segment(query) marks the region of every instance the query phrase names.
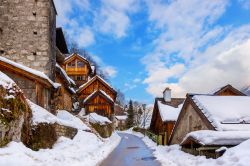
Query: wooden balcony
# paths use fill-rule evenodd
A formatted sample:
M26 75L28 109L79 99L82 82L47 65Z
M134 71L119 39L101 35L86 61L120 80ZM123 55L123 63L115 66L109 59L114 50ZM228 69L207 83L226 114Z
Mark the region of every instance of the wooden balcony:
M75 68L67 67L66 70L67 73L70 74L87 74L88 70L85 68Z

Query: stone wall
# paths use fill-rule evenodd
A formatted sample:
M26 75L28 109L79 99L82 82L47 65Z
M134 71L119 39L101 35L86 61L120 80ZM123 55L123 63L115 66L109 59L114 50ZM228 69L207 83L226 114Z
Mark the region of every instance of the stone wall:
M29 67L43 72L49 76L54 81L55 64L56 56L56 15L52 0L0 0L0 55Z
M15 141L19 142L21 141L25 144L29 142L30 140L30 132L31 126L30 128L31 116L31 111L29 107L23 94L15 84L13 87L7 89L3 87L0 84L0 147L5 145L11 141Z
M182 118L177 126L175 126L176 128L174 133L173 134L172 141L169 143L172 144L180 144L185 136L190 132L200 130L209 130L209 129L198 114L190 104L189 104L185 111L184 116L183 114Z
M63 136L66 137L73 139L74 137L77 133L78 132L77 129L70 127L57 124L55 124L55 129L57 137Z
M112 122L111 124L102 125L97 123L93 124L95 123L90 123L91 125L98 133L102 138L107 138L111 136L114 129L113 130L113 126Z
M32 133L31 137L30 142L27 146L32 149L34 150L38 150L42 148L52 148L54 144L60 136L63 136L68 138L73 139L74 137L77 133L77 129L66 126L61 125L57 124L39 123L39 124L32 126Z

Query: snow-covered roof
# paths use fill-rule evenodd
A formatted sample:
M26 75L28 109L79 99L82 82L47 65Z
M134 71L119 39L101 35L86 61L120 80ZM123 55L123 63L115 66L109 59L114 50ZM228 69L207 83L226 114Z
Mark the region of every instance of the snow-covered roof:
M4 57L0 56L0 61L1 61L8 64L20 69L25 71L33 75L35 75L39 77L48 81L54 88L58 88L57 84L55 84L51 79L50 81L49 77L42 72L39 71L28 67L23 65L10 60Z
M69 77L63 68L61 68L61 66L57 63L56 62L56 66L61 72L67 80L68 82L74 85L76 85L74 81Z
M97 124L97 123L101 125L111 124L112 122L106 117L99 115L95 113L90 113L89 116L89 121L92 123Z
M58 123L58 124L67 126L75 128L82 130L90 130L81 120L76 117L65 111L58 111L58 112L57 116L56 116L49 112L45 109L35 104L29 100L27 100L29 104L32 111L32 121L34 125L35 125L39 123L47 123L51 124Z
M162 101L158 100L157 102L160 114L162 121L176 121L178 117L183 104L180 104L177 108L163 103Z
M116 116L114 117L118 120L126 120L127 119L127 115L122 116L121 114L120 116Z
M102 90L96 90L93 92L88 96L84 99L83 103L87 102L87 101L97 93L101 93L102 94L111 101L114 102L114 101L107 93Z
M193 139L196 142L202 145L237 145L249 139L250 139L250 131L222 131L204 130L198 130L200 131L189 132L183 140L181 144L185 144L189 139Z
M214 96L200 95L196 95L192 98L198 107L211 123L215 128L217 130L250 130L250 97L248 96Z
M103 83L104 81L104 85L105 84L111 89L116 92L116 90L112 88L112 86L106 81L98 75L95 75L95 76L88 80L89 81L81 85L77 91L79 92L80 91L92 82L96 79L98 79L102 81Z
M105 91L101 90L99 90L100 92L110 100L113 102L114 102L114 101L110 95L108 95Z
M83 103L84 103L92 97L97 91L96 90L93 92L88 96L84 99Z
M65 61L69 59L75 55L77 55L83 59L87 61L89 61L84 57L82 56L77 53L71 53L73 54L69 54L65 59Z

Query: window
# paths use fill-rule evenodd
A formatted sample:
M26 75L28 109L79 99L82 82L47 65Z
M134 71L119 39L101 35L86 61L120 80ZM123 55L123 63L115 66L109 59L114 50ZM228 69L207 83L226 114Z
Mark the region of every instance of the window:
M192 131L192 125L193 127L192 120L192 116L189 116L189 131Z
M84 67L84 63L80 61L77 62L77 67L81 68Z
M75 67L75 61L70 62L68 63L68 67Z
M79 81L83 80L83 76L79 76L78 74L77 79L77 81Z
M48 89L44 88L44 108L48 110L50 109L49 105L50 97L50 91Z

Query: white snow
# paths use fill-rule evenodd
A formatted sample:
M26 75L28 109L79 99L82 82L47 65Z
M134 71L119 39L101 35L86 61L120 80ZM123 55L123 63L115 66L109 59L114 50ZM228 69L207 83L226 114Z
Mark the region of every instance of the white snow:
M58 112L57 116L56 116L49 112L45 109L39 106L28 100L27 100L29 104L32 111L32 121L34 125L38 124L39 123L47 123L51 124L58 123L58 124L67 126L79 129L80 130L90 130L81 120L76 117L65 111L58 111Z
M57 142L52 149L42 149L38 151L33 151L24 146L22 143L13 142L9 143L6 147L0 149L0 166L14 166L16 165L21 166L44 166L48 165L59 166L70 166L68 165L77 166L95 166L99 165L102 160L106 158L113 149L120 143L120 138L115 132L111 137L107 139L100 140L95 134L88 132L78 131L77 135L72 140L64 137L60 137Z
M91 65L92 74L93 73L94 73L96 67L93 65Z
M217 130L250 130L250 110L249 112L250 104L250 97L248 96L216 96L198 95L194 95L193 99L197 106L201 109L203 113ZM249 124L244 124L244 123L248 123Z
M79 91L88 84L89 84L89 82L93 81L95 79L100 79L101 80L113 90L115 91L110 84L98 75L95 75L95 76L88 80L89 81L80 86L78 90L76 91Z
M187 134L185 138L183 140L181 144L185 142L188 138L192 138L196 140L199 144L204 145L237 145L249 139L250 139L250 131L221 131L205 130L201 130L199 131L195 131Z
M16 67L25 71L29 73L37 76L48 81L54 88L58 88L58 86L54 84L54 82L48 78L48 76L44 74L44 73L34 69L28 67L23 65L10 60L4 57L0 56L0 61L4 62Z
M9 99L14 99L16 97L12 95L7 95L3 98L6 99L8 100Z
M99 90L102 94L106 96L107 98L113 102L115 101L111 98L112 97L108 95L105 91L101 90Z
M5 74L0 71L0 85L7 89L9 89L16 83L11 79ZM1 59L1 55L0 57Z
M217 159L207 159L203 156L195 156L181 151L181 147L179 145L163 146L157 146L155 142L154 142L146 136L145 137L140 133L134 132L131 130L125 132L128 133L135 135L139 137L144 141L147 146L153 150L154 150L153 154L160 163L164 166L235 166L233 165L242 166L249 166L250 160L250 150L249 152L250 144L250 140L248 140L235 147L227 149L223 156Z
M87 116L89 117L89 121L94 124L99 123L97 124L104 125L112 123L107 117L102 116L95 113L91 113Z
M84 103L94 95L97 91L96 90L93 92L88 96L84 99L83 103Z
M74 84L72 85L76 85L74 81L67 75L66 71L62 68L61 67L58 63L56 63L56 67L60 70L69 83Z
M177 108L170 106L166 104L164 104L160 101L158 101L158 106L161 117L164 122L167 121L176 121L178 117L183 104L180 104Z
M83 123L83 121L78 118L67 111L65 110L58 110L57 113L57 118L59 118L61 122L63 119L64 123L62 124L67 124L67 126L70 126L77 129L82 130L90 130L87 126L87 125ZM65 123L66 122L68 123Z
M100 92L110 100L113 102L114 102L114 101L107 93L102 90L96 90L93 92L88 96L84 99L83 103L84 103L88 100L94 95L99 92Z
M114 117L118 120L126 120L127 119L127 115L122 116L121 114L120 116L116 116Z

